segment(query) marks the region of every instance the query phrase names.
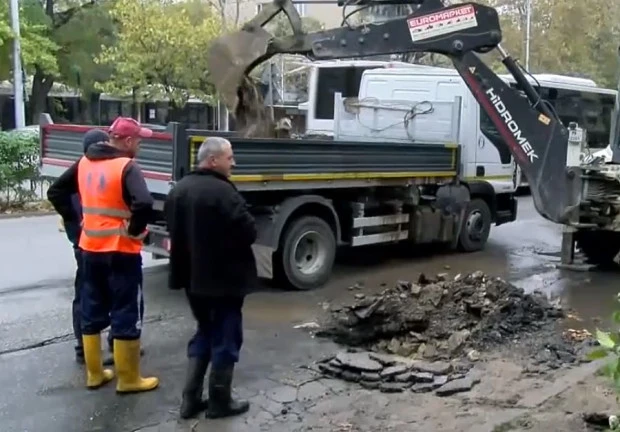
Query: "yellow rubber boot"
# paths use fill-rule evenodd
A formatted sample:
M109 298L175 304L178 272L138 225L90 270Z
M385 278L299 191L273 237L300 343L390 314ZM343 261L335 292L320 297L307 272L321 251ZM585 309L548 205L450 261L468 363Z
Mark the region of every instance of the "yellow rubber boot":
M82 337L86 370L87 374L87 388L92 389L96 389L109 382L114 378L114 372L109 369L104 369L102 364L101 343L101 337L99 333L95 335L83 335Z
M116 370L118 377L116 391L120 393L129 393L150 391L158 387L159 379L155 377L142 378L140 374L140 340L122 340L114 339L114 359Z

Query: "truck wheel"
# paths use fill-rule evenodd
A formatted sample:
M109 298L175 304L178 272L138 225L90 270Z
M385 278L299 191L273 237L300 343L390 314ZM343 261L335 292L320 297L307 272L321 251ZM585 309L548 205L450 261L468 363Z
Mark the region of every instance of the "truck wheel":
M576 248L585 256L587 263L610 268L619 266L614 261L615 256L620 250L620 233L605 231L581 231L576 234Z
M296 290L310 290L320 287L326 283L331 274L335 259L337 245L333 230L324 220L313 216L306 216L293 221L284 234L280 244L279 262L285 281Z
M470 201L465 213L463 223L459 237L458 246L459 250L466 252L471 252L478 251L484 248L489 237L492 221L492 217L490 209L486 202L479 197Z

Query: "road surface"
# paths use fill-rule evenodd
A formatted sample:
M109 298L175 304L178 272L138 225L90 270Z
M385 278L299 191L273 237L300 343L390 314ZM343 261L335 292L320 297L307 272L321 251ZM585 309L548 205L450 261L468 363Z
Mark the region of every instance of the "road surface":
M176 424L184 375L186 342L193 332L194 324L182 293L169 291L166 286L166 266L145 256L146 319L143 336L146 353L142 366L145 373L153 373L160 377L161 389L150 393L128 396L117 396L111 386L92 393L84 389L84 370L74 362L70 310L74 266L72 251L63 233L58 231L56 216L0 220L0 269L0 389L0 431L5 432L161 431L200 428L204 424ZM243 432L242 424L255 431L260 430L256 425L267 425L265 430L279 430L274 419L284 402L298 400L299 394L292 396L288 380L295 381L298 388L305 375L296 367L333 348L330 343L315 340L292 328L296 324L313 320L324 302L333 301L347 295L349 285L359 282L371 291L401 279L413 279L421 272L431 273L448 272L454 274L481 270L489 274L503 277L527 289L543 289L562 298L589 320L609 314L616 289L613 274L563 273L553 268L559 252L561 228L544 221L535 211L529 197L520 197L518 222L494 228L487 248L480 253L406 257L393 253L379 253L382 262L376 262L377 250L346 257L338 264L329 286L313 292L283 292L266 288L248 299L245 314L246 341L235 382L240 393L252 398L253 409L243 423L219 422L208 430ZM303 387L308 394L337 391L326 385L308 386ZM282 424L282 430L291 432L291 427Z

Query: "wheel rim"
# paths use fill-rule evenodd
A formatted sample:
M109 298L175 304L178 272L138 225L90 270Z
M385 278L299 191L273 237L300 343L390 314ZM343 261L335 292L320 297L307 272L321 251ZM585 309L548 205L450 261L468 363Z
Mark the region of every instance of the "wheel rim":
M308 231L301 235L296 242L293 249L293 259L294 267L303 275L309 276L325 265L327 254L327 248L320 234L316 231Z
M481 240L484 230L484 219L482 213L479 211L474 211L469 214L466 223L466 228L470 239L475 240Z

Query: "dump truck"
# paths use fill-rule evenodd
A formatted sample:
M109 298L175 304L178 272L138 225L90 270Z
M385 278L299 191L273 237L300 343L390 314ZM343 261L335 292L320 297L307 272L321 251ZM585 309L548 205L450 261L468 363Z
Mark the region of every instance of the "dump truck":
M501 201L488 181L465 181L459 173L463 164L461 147L455 142L372 142L325 140L280 140L269 138L241 138L227 133L186 129L183 125L172 124L166 133L157 134L143 144L138 160L161 212L167 191L192 167L197 148L204 139L215 134L231 139L239 166L233 179L247 200L257 222L259 237L254 247L260 276L280 278L299 290L317 288L328 280L338 247L401 242L412 246L437 242L466 250L479 250L486 242L491 221L500 224L516 218L516 200L509 194ZM573 228L577 243L592 257L612 260L620 247L618 222L620 189L618 182L618 165L582 165L580 158L586 134L575 122L565 126L527 80L527 73L501 46L502 34L496 9L475 3L446 6L439 0L414 0L418 7L411 15L371 24L353 25L347 21L343 27L308 34L302 30L299 16L290 0L275 0L239 30L215 40L207 54L210 66L209 75L221 98L242 125L251 124L255 110L247 108L255 91L248 91L248 72L277 53L303 54L314 60L360 57L423 51L447 55L527 178L536 210L546 219ZM79 140L89 126L55 125L43 121L41 132L43 175L55 177L80 156ZM168 248L164 218L160 212L149 228L147 248L164 257ZM477 55L496 50L516 83L516 90L495 74ZM290 20L294 35L275 38L262 27L281 12ZM392 1L362 0L355 5L396 4ZM605 247L591 247L605 239Z
M180 123L171 123L166 132L155 132L152 137L143 141L136 159L144 174L148 187L155 199L155 215L148 227L145 250L163 258L167 257L170 246L163 209L166 196L176 182L192 169L199 146L209 136L223 136L231 141L237 164L232 179L245 198L257 222L258 236L254 249L260 277L277 279L296 289L305 290L321 286L329 279L338 248L383 244L404 243L412 246L435 243L469 252L484 248L492 225L515 221L518 204L514 196L516 181L508 193L498 193L488 179L472 177L468 183L461 182L463 166L473 166L475 153L463 153L463 148L457 144L461 102L456 96L453 101L436 101L434 115L421 115L411 120L409 127L418 131L416 142L372 140L241 138L230 132L188 129ZM97 126L55 124L44 114L41 124L42 175L55 179L82 155L81 141L85 132ZM469 164L466 157L474 158Z

